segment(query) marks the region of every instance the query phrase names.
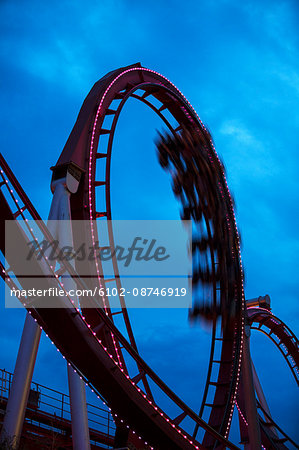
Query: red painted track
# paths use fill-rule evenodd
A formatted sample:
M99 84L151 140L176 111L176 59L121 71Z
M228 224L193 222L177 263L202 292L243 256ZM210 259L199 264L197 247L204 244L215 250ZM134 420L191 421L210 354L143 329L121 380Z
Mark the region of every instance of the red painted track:
M258 308L248 308L248 313L251 329L260 331L268 337L276 346L283 356L291 371L298 386L299 386L299 345L298 340L295 335L285 323L274 315L269 311L265 309L256 307Z
M92 221L112 219L110 199L110 169L113 152L113 140L119 117L123 107L129 98L133 98L146 104L159 116L172 133L179 133L182 127L191 127L199 134L206 134L205 128L192 107L179 90L168 80L158 73L135 64L109 73L94 85L83 104L73 129L54 170L53 179L58 178L68 165L72 163L82 172L79 191L71 197L72 219L90 220L90 230L85 227L80 233L79 237L92 245L99 240ZM244 300L240 256L237 250L233 256L233 249L227 248L228 266L233 261L238 271L233 292L228 301L236 306L236 314L230 328L225 329L221 334L221 325L216 330L216 323L214 323L207 382L200 413L209 410L209 424L221 434L228 437L238 382L241 357L243 329ZM223 174L219 182L225 201L229 204L227 221L235 242L238 236L230 194ZM110 351L126 371L126 365L119 349L119 345L112 335L101 336ZM121 297L120 302L120 311L124 320L131 345L137 352L137 347L125 305ZM93 329L101 325L99 318L89 308L83 312ZM208 160L212 173L215 165L220 163L212 143L210 141ZM98 285L105 288L105 275L99 263L97 270L99 278ZM97 189L105 189L105 202L98 202L96 193ZM150 399L152 395L146 376L141 377L147 395ZM212 446L216 443L207 433L202 444L206 447ZM100 164L105 172L105 179L96 179L97 168ZM121 287L116 260L113 262L117 288ZM111 222L106 221L110 239L110 246L114 246ZM221 344L221 348L217 353L215 349L216 338ZM105 126L107 116L112 117L109 127ZM111 319L108 298L106 299L107 313ZM198 428L195 424L193 437L196 438ZM169 114L175 121L176 125L170 123ZM227 287L222 285L223 296ZM212 373L217 374L217 379L212 378ZM213 295L217 295L215 284ZM214 398L212 403L206 399Z
M283 356L291 371L298 386L299 383L299 345L298 340L294 334L284 322L272 314L271 310L261 307L247 307L249 324L252 330L256 330L261 332L267 336L275 345ZM274 449L283 450L289 448L299 448L299 447L279 426L268 414L263 408L257 400L259 411L259 419L262 443L265 449ZM240 429L241 435L245 441L248 437L246 415L244 402L242 394L243 387L241 381L237 400L240 420Z

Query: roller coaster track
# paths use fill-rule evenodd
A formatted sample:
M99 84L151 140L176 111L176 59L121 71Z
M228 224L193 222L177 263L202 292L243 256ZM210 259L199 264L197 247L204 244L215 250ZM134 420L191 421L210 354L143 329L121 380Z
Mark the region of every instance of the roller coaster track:
M295 335L285 323L270 312L269 310L261 308L247 308L251 329L260 331L268 337L275 345L283 356L290 369L298 386L299 384L299 347L298 340Z
M228 324L213 317L211 348L204 394L198 414L189 408L157 375L146 363L139 354L124 298L120 297L118 311L111 310L108 298L93 297L87 307L78 308L69 297L63 285L62 276L69 275L80 289L89 289L97 286L105 289L107 283L114 282L120 292L121 284L116 258L113 259L114 276L108 278L99 260L90 262L90 274L96 270L97 277L81 279L79 263L75 268L66 262L56 272L45 256L40 263L34 256L35 273L40 277L42 288L57 286L65 292L58 309L37 307L28 299L19 298L31 315L36 320L71 366L110 408L117 424L127 427L148 448L164 449L238 448L227 440L229 432L239 384L246 312L244 300L242 267L238 234L232 200L226 181L225 175L209 134L190 104L179 90L166 78L154 71L144 68L138 63L109 73L94 85L83 104L73 129L57 163L53 168L52 187L57 180L67 179L70 175L77 180L77 187L71 191L71 220L83 220L87 224L74 234L74 243L85 242L94 248L98 240L96 221L101 221L107 228L109 242L100 242L100 246L114 247L110 193L112 152L114 136L120 114L127 100L132 98L150 107L166 125L172 135L179 139L185 129L191 130L203 144L196 163L208 174L206 189L201 199L198 185L199 205L209 203L222 211L222 219L209 230L211 209L202 210L202 219L208 231L208 250L211 263L211 283L213 295L213 305L222 304L233 310ZM13 221L16 232L16 245L25 250L29 241L36 237L27 220L38 221L39 232L50 242L54 240L5 161L1 155L0 208L2 215L0 225L2 253L5 257L5 220ZM274 322L259 311L248 311L252 327L263 320L260 330L268 326L270 338L288 335L287 342L274 341L286 359L295 377L294 339L281 321ZM17 287L17 281L25 289L30 285L27 279L17 280L14 275L22 272L17 259L8 261L8 269L1 264L2 277L10 287ZM123 319L126 331L123 335L113 321L116 314ZM221 228L223 248L214 248L219 228ZM168 413L162 405L161 395L172 405ZM205 430L202 442L198 440L198 429ZM202 414L209 410L208 423L202 419ZM103 189L104 195L97 195Z
M200 426L221 446L233 449L237 447L228 441L205 422L176 396L148 366L115 326L103 309L97 308L94 313L102 324L101 332L113 334L122 347L122 351L126 353L126 357L130 357L155 386L165 394L176 406L180 411L177 417L171 418L163 411L155 401L149 399L146 393L137 385L141 379L140 372L131 378L120 364L98 337L97 332L74 305L65 290L69 304L62 303L60 308L34 308L34 302L26 303L26 299L20 299L33 317L43 329L64 357L84 379L89 386L103 397L111 409L115 419L125 423L147 443L154 448L176 449L183 448L204 448L201 444L195 441L179 424L188 417L196 425ZM37 212L24 192L2 156L0 156L1 174L0 207L2 212L1 229L1 251L4 252L5 220L16 221L16 246L21 249L26 248L29 241L28 234L32 237L29 219L37 220L41 231L49 242L54 241L45 225L43 225ZM48 265L48 269L51 277L45 275L37 259L34 273L44 281L42 285L44 289L57 285L60 289L64 289L58 275L51 267L48 261L44 258L44 263ZM2 276L10 288L17 288L13 273L21 273L22 268L18 266L18 257L9 262L10 266L8 270L1 265ZM78 286L84 289L88 288L82 281L76 271L66 262L64 271L74 277ZM17 223L19 218L29 225L26 233ZM22 279L22 289L28 289L27 279ZM14 205L14 209L7 201L3 192L10 197L10 203Z
M111 223L112 215L110 197L110 173L114 135L120 114L127 100L132 98L142 102L148 106L161 118L172 134L179 135L183 128L193 129L198 135L203 136L207 144L205 163L213 174L215 166L222 167L212 142L206 139L207 131L192 107L180 91L168 80L158 73L135 64L109 73L94 85L83 104L73 129L53 171L53 180L62 176L63 171L71 164L82 171L79 189L71 198L72 219L90 220L90 230L86 226L78 235L93 247L99 241L94 220L107 221L110 247L114 247L113 229ZM220 287L215 279L213 290L214 300L221 294L229 297L228 301L236 307L236 313L230 326L221 331L221 325L214 323L208 372L205 392L200 413L209 408L209 425L227 438L232 417L240 370L243 334L244 299L240 253L240 249L227 247L225 256L232 261L236 268L235 283L231 285L232 292L228 292L225 281ZM222 198L222 205L225 205L226 216L223 225L226 235L233 237L233 242L239 242L231 198L223 170L217 180L217 191ZM137 352L137 347L123 298L120 298L120 314L124 319L130 343ZM113 333L107 338L107 346L112 354L116 356L126 372L126 366ZM83 313L92 327L100 327L101 323L91 309L87 308ZM105 288L105 275L99 262L97 265L98 285ZM113 261L116 285L120 289L121 283L115 258ZM202 444L207 448L216 444L207 433ZM105 202L97 200L97 190L105 189ZM152 396L145 375L142 380L148 397ZM105 299L106 313L110 315L108 299ZM105 173L105 178L97 178L97 172ZM217 354L215 348L216 340L221 344ZM192 436L196 438L198 429L196 425ZM216 273L216 265L219 261L214 260L213 272ZM207 402L206 398L214 398L212 403ZM218 374L216 379L212 379L212 373ZM229 265L223 259L222 264ZM100 164L101 170L96 170ZM104 246L108 244L99 242Z
M294 334L286 324L274 315L268 308L258 307L247 307L249 323L251 330L260 331L268 337L275 345L283 356L290 369L295 380L298 386L299 363L298 340ZM258 399L257 405L260 412L259 419L263 449L275 449L280 450L290 448L299 448L299 447L280 427L263 407ZM242 398L242 381L240 384L240 392L237 398L237 406L239 413L241 425L241 431L246 437L247 427L247 423L244 402Z

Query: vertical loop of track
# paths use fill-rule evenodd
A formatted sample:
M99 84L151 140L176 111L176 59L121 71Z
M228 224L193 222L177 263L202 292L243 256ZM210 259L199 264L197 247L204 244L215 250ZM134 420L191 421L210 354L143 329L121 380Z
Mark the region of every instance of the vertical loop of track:
M186 126L200 133L207 131L192 107L180 91L168 80L158 73L142 67L138 64L114 71L108 74L95 84L83 104L76 123L54 170L71 162L77 164L85 173L79 192L71 197L72 218L90 220L90 228L85 239L94 246L99 239L96 227L96 220L106 221L110 239L109 245L113 247L113 232L111 224L112 215L110 201L110 168L114 135L120 113L127 99L131 97L141 101L153 109L173 133L178 133ZM236 304L236 314L233 327L224 331L222 336L213 334L212 346L204 399L201 409L206 408L210 409L209 424L222 434L228 436L239 378L243 332L244 298L242 281L236 288L236 292L230 301ZM220 189L228 203L229 226L233 233L238 236L230 193L223 173ZM105 336L108 347L121 363L126 371L126 366L119 344L113 335ZM131 345L137 350L136 344L124 301L120 299L120 313L124 320ZM99 287L105 287L106 281L101 264L97 260L96 265ZM93 327L97 327L96 317L89 308L83 312ZM96 166L105 163L105 179L96 179ZM105 189L105 204L97 204L96 189ZM121 284L116 260L113 261L115 282L119 288ZM219 159L211 141L210 150L210 159L219 162ZM151 392L145 375L142 379L147 395L151 397ZM113 319L107 297L104 301L105 312ZM166 111L174 118L178 125L174 128L167 118ZM110 127L103 126L106 116L113 116ZM236 256L239 262L240 281L242 276L240 249ZM221 342L221 349L215 354L215 338ZM212 446L216 443L207 436L205 446ZM102 136L108 136L108 144L102 145ZM214 398L211 404L206 403L209 396ZM215 379L211 379L214 372L218 374ZM154 105L157 100L160 104L159 108Z
M223 329L222 336L213 335L211 356L205 395L203 402L204 408L210 408L209 424L207 424L177 397L140 358L125 305L120 301L120 312L126 325L129 343L113 324L113 316L107 297L101 305L101 298L93 298L88 308L83 308L83 312L63 309L57 316L50 310L33 311L37 319L52 337L57 347L74 366L78 368L97 390L102 391L115 411L119 411L145 435L150 435L150 430L155 430L154 442L159 446L159 442L167 442L173 448L202 448L196 441L196 432L193 439L180 426L186 417L192 419L196 430L201 426L205 431L203 446L209 448L229 444L221 436L228 436L239 378L244 320L244 300L240 251L239 246L235 258L238 265L238 281L235 292L228 299L236 308L232 327ZM191 128L197 133L206 133L204 126L189 103L173 84L161 75L138 64L114 71L102 78L93 88L83 104L76 123L63 151L54 169L54 179L65 175L67 168L73 164L83 173L78 191L71 196L72 219L82 219L89 223L89 227L83 227L79 235L74 234L75 243L83 240L94 247L98 239L96 221L112 219L110 200L110 168L114 134L121 110L128 98L132 97L143 102L152 108L174 134L179 134L183 127ZM182 411L178 417L171 419L156 404L151 391L149 381L159 387ZM218 188L222 192L227 214L226 220L230 235L234 235L238 243L238 235L232 202L223 172ZM97 285L104 288L107 281L100 262L96 258ZM96 179L96 166L99 161L105 162L105 179ZM134 361L138 369L137 376L132 376L125 364L128 357ZM95 189L105 189L105 205L97 205ZM208 156L211 164L220 162L211 141ZM1 195L1 207L6 208L7 215L13 220L15 216L7 206L5 198ZM78 348L69 340L65 340L64 327L69 329L69 333L77 343ZM113 231L111 223L107 222L110 239L109 245L113 247ZM131 409L127 412L121 399L129 400L125 396L130 396ZM114 261L115 282L121 286L116 261ZM113 116L111 127L104 128L104 121L107 116ZM103 149L100 137L108 135L108 145ZM166 113L170 114L177 122L176 128L168 121ZM214 350L216 338L221 342L217 357ZM83 338L86 354L78 350ZM29 209L29 199L24 197L25 206ZM143 383L145 394L138 386L139 381ZM87 287L95 284L92 278L87 282ZM211 404L205 403L208 396L213 399ZM61 320L61 329L56 327L57 320ZM111 104L119 102L114 110ZM228 248L226 252L231 253L233 248ZM217 366L214 380L212 374ZM159 108L153 100L160 102Z

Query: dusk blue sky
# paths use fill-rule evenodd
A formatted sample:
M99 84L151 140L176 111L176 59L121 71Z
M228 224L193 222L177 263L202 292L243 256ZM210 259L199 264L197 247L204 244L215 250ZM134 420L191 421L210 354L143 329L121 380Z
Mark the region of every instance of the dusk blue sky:
M218 152L226 167L229 186L235 198L238 223L242 238L242 254L246 277L246 297L250 298L266 294L270 295L274 313L284 321L298 334L298 209L299 43L299 4L294 0L248 0L158 1L147 2L106 0L87 3L83 1L22 2L2 0L0 4L1 106L1 151L42 217L47 218L51 200L49 167L55 164L75 121L82 102L94 83L112 69L138 62L166 76L183 92L210 130ZM124 108L117 131L112 168L112 208L114 218L178 218L178 208L172 196L169 180L157 164L153 140L161 124L145 106L131 102ZM208 356L208 333L196 327L190 328L186 311L155 311L147 313L136 311L132 318L136 337L142 355L186 402L196 409L201 395L203 372ZM253 335L252 352L274 418L296 439L298 395L294 381L278 351L261 336ZM25 314L22 310L5 310L2 296L0 330L0 367L13 370ZM34 377L35 381L66 391L66 371L62 360L43 336Z

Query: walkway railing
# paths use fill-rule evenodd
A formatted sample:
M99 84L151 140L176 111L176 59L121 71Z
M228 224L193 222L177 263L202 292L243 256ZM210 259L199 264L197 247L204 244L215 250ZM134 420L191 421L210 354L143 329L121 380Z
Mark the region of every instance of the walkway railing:
M71 421L70 402L69 395L34 382L32 382L28 401L28 408L50 415L57 420L61 419L61 421ZM112 438L115 433L115 425L112 417L108 409L103 408L87 403L87 406L89 425L91 432L91 443L94 445L101 445L93 437L93 431L97 432ZM4 403L8 398L11 386L13 374L4 369L0 369L0 403ZM25 418L26 422L27 422L33 419ZM40 426L46 427L46 425L40 423ZM36 423L35 419L33 422Z

